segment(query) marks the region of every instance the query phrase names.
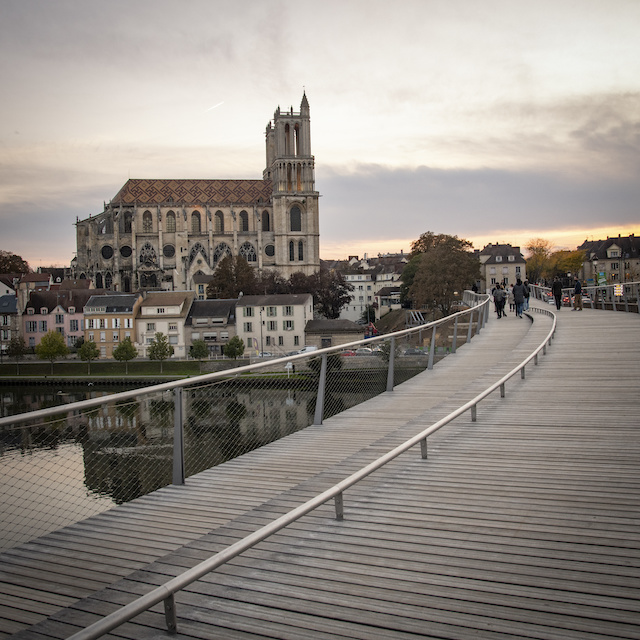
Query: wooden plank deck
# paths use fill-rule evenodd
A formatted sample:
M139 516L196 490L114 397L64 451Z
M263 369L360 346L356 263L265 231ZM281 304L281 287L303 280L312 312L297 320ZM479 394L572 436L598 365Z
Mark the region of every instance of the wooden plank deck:
M480 405L476 424L465 415L429 439L429 458L422 461L418 451L410 451L345 494L345 521L334 521L332 505L326 505L177 595L179 638L585 638L640 638L640 455L640 316L620 313L561 309L557 336L538 366L528 366L525 381L514 377L503 400L497 393ZM540 342L549 324L537 314L534 321L493 318L471 345L394 390L324 422L189 479L185 487L170 487L0 555L0 637L23 639L63 638L251 532L358 469L455 408L502 375ZM159 607L122 626L112 637L168 638Z

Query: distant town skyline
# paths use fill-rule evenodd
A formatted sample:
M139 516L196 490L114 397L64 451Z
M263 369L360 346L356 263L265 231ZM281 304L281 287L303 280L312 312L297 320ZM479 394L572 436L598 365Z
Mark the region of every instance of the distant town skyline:
M381 0L334 0L296 5L295 10L276 0L249 0L233 4L216 0L136 0L99 3L82 0L3 0L0 7L0 78L5 98L0 105L0 248L19 254L33 266L69 265L75 250L75 220L97 214L129 178L260 178L264 167L264 130L276 107L298 109L304 89L311 105L311 141L320 201L320 255L323 260L410 250L410 243L427 230L467 238L478 250L491 241L523 247L531 238L544 237L556 248L574 249L585 240L640 233L640 38L640 3L635 0L541 0L533 5L522 0L453 1L411 0L393 5Z

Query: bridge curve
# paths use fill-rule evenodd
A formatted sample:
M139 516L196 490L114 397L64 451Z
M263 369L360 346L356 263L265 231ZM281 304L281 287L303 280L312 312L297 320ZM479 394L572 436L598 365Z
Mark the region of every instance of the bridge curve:
M478 407L476 423L465 414L431 437L426 461L417 450L408 452L346 493L344 522L336 521L329 503L177 595L179 637L380 638L555 638L640 637L640 578L638 393L640 385L639 315L561 309L555 339L537 366L528 366L525 379L512 379L503 398L496 392ZM326 488L461 405L521 361L549 329L544 315L532 314L534 320L492 317L474 341L430 370L384 394L309 428L190 479L185 487L170 487L0 555L3 593L26 602L45 599L44 590L28 584L30 576L44 585L67 573L57 604L49 602L48 614L30 611L32 626L16 631L0 621L1 638L65 638L110 611L144 593ZM159 637L165 617L157 608L120 627L117 633L132 638ZM6 621L10 605L5 598L0 614Z

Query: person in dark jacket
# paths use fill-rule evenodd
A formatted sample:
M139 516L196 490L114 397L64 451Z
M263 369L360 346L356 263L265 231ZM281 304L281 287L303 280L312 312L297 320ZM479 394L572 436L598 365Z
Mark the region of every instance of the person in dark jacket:
M524 303L525 299L525 289L523 284L520 278L518 278L513 288L513 292L516 310L516 316L522 318L523 308Z
M552 293L555 299L557 310L561 310L562 290L562 285L557 275L554 279L552 286Z
M500 284L497 284L493 292L493 295L497 317L500 318L505 315L504 310L506 299L506 295Z
M582 286L580 281L577 277L575 280L574 293L574 304L573 311L579 310L583 310L582 297Z

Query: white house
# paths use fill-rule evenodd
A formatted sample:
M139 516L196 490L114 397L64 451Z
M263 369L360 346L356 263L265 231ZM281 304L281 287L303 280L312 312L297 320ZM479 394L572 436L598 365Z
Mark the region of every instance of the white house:
M305 327L308 321L313 320L313 298L311 294L280 294L276 295L244 296L239 299L236 305L236 333L245 343L245 354L254 355L260 352L270 352L276 355L283 355L292 351L298 350L304 346Z
M142 355L147 356L149 344L154 340L156 333L160 332L168 337L169 344L174 348L174 357L182 358L187 357L189 345L185 339L185 322L195 296L194 291L153 291L148 293L140 305L140 310L136 322L138 341L142 348Z

